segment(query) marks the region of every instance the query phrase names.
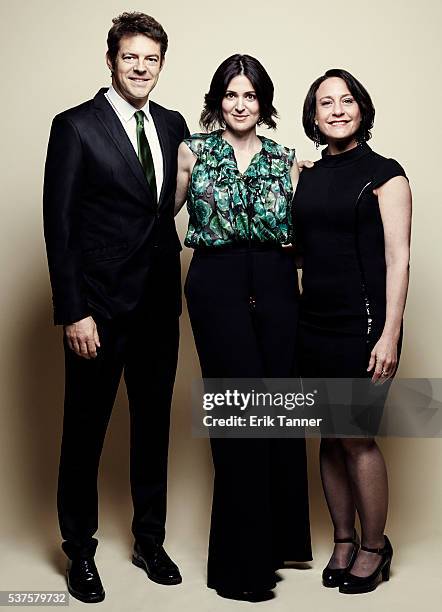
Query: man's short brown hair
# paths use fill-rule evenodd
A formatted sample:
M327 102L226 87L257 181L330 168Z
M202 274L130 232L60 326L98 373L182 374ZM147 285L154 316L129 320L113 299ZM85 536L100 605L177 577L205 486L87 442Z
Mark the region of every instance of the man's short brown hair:
M160 44L161 52L161 62L163 61L168 45L168 37L162 26L152 17L140 12L125 12L112 20L113 25L108 34L107 40L108 52L108 57L114 67L116 59L118 53L120 41L123 37L139 34L145 35Z

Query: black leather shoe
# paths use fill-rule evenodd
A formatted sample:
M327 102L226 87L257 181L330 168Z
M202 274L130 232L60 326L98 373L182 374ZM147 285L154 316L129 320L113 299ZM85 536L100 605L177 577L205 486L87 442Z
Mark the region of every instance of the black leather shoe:
M138 567L144 569L150 579L157 583L165 585L175 585L181 583L182 579L178 567L170 558L162 546L158 546L149 554L145 551L136 543L135 544L132 560L132 563Z
M367 593L372 591L383 581L388 581L390 574L390 567L393 554L393 548L387 536L384 536L385 542L383 548L374 549L361 545L361 550L371 553L377 554L381 556L380 562L377 568L369 575L365 577L356 576L348 572L339 588L339 592L349 594Z
M275 594L272 590L262 591L238 591L216 590L217 594L221 597L234 600L245 601L256 603L270 600L275 598Z
M328 588L334 588L341 585L347 572L350 570L354 563L359 549L360 541L356 530L354 530L353 538L334 539L334 543L353 543L353 549L347 567L332 569L327 566L322 573L322 584Z
M85 603L96 603L104 600L105 594L98 571L93 558L89 557L70 561L66 573L68 590L71 595L77 599Z

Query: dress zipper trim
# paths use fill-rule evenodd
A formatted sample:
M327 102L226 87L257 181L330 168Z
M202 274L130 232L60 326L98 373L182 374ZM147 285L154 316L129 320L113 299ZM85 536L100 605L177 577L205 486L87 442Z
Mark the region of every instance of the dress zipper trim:
M372 322L373 322L371 306L367 290L366 280L362 260L360 249L358 228L359 210L359 205L364 191L373 183L370 180L361 190L356 200L355 207L355 243L356 253L361 280L361 287L363 300L367 318L367 329L366 333L367 337L371 334L372 328Z

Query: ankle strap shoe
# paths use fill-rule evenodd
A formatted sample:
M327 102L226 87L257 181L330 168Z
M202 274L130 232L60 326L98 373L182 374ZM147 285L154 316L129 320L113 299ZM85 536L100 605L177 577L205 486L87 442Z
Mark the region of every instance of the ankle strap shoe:
M348 572L339 588L339 592L349 594L367 593L375 590L382 581L387 582L390 577L390 569L393 553L393 549L390 541L386 535L384 537L385 542L383 548L370 548L362 545L361 550L370 553L380 555L381 558L378 566L371 574L365 577L356 576Z
M359 537L355 528L354 530L353 537L345 538L335 538L333 543L349 543L353 544L353 549L348 563L346 567L333 569L327 566L322 573L322 585L328 588L334 588L341 585L347 571L349 571L353 565L359 549L360 543Z

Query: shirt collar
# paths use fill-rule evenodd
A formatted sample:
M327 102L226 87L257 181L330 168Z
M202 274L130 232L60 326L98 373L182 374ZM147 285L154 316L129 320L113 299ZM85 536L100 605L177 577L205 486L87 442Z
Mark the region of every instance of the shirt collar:
M119 95L117 91L116 91L111 84L107 93L109 100L116 111L123 119L127 123L134 115L137 110L141 110L143 111L148 121L150 121L151 117L150 111L149 100L147 100L146 104L140 109L135 108L132 105Z
M364 140L356 146L342 153L334 154L328 154L328 147L321 151L322 158L317 163L322 166L335 168L347 165L356 161L360 158L372 152L372 150Z

